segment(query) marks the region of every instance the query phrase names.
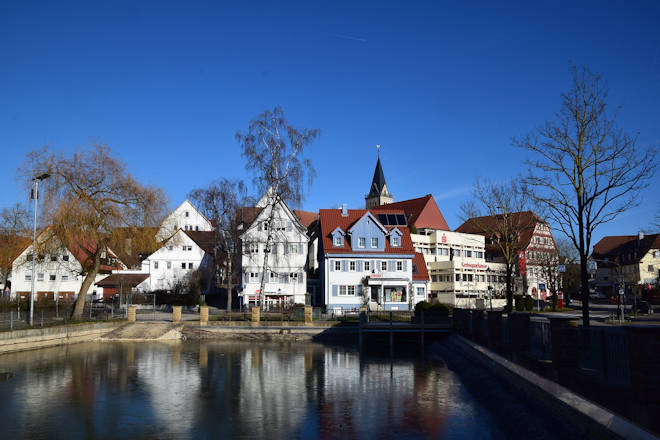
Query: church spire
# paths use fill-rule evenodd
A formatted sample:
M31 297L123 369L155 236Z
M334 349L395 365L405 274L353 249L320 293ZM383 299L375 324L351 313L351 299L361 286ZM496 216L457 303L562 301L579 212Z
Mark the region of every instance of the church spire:
M387 187L380 159L380 150L381 146L377 144L377 154L378 154L376 167L374 173L371 186L368 194L365 198L365 205L367 209L385 204L392 203L393 199L389 193Z

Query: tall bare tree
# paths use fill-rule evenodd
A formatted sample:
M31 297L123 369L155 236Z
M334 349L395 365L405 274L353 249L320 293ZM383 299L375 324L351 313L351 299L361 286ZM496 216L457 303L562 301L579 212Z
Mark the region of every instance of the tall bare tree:
M267 110L251 121L246 132L238 132L235 137L241 146L243 156L246 160L246 169L254 174L254 185L266 196L266 223L272 226L275 214L275 207L282 201L295 206L302 201L305 188L310 185L316 173L310 159L305 156L313 141L320 135L320 129L305 129L295 128L286 121L282 108L277 106L272 110ZM263 308L265 301L265 285L268 269L269 256L273 241L273 227L268 227L267 241L263 259L260 283L260 304Z
M640 203L638 193L647 186L655 171L657 163L658 146L650 146L644 149L637 146L637 137L628 135L616 126L615 121L620 108L613 112L607 110L607 90L600 76L585 68L572 67L572 88L562 95L562 104L554 119L530 134L514 139L514 144L533 153L532 158L526 161L530 172L524 181L535 190L535 199L542 205L552 221L572 242L579 254L581 271L581 289L583 325L589 326L589 297L587 264L593 233L602 224L612 221L621 213Z
M164 193L159 188L143 185L133 178L120 160L112 157L110 148L103 145L95 145L69 156L46 149L29 152L24 172L29 176L47 173L51 176L44 181L40 196L46 224L50 225L53 237L60 243L70 249L79 249L78 256L83 267L84 277L73 311L73 318L78 319L82 316L86 295L102 266L110 266L114 263L107 243L116 240L117 231L121 231L123 240L129 230L136 235L152 232L147 228L158 225L166 205Z
M246 185L241 181L233 181L224 178L211 183L206 187L192 190L189 195L204 215L215 223L213 246L214 252L213 258L214 262L213 268L217 273L221 273L224 278L227 291L227 300L226 307L227 311L231 311L232 305L232 297L233 281L236 275L237 260L241 250L240 236L242 232L239 228L241 221L240 215L242 207L253 203L247 195Z
M0 272L3 278L3 291L7 286L8 278L11 272L13 261L18 255L30 242L29 221L30 223L29 214L23 207L17 204L9 208L3 208L0 212Z
M518 251L522 249L523 244L521 240L524 233L535 227L537 218L534 214L528 211L530 205L531 197L526 186L515 180L504 183L482 182L475 182L472 199L461 205L462 216L465 223L457 231L477 233L485 236L486 245L496 249L506 267L506 311L510 312L513 307L513 290L515 271L515 266L518 261Z

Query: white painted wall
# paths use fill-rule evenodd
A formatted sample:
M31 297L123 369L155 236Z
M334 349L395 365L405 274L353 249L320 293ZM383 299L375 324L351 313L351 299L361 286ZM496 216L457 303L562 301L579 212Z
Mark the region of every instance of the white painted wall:
M189 200L186 200L178 207L162 222L155 238L160 241L166 239L174 234L179 229L197 231L209 231L213 230L212 226L209 220L205 218Z

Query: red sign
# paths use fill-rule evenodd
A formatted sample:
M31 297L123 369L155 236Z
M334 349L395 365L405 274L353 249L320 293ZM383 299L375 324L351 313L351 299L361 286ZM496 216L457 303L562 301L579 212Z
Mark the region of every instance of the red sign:
M444 233L441 238L442 242L442 243L446 243L447 241L446 235Z
M526 276L526 267L525 252L526 251L522 250L518 252L518 263L521 276Z
M468 268L485 269L488 267L487 265L479 263L471 263L461 262L461 266L464 267Z

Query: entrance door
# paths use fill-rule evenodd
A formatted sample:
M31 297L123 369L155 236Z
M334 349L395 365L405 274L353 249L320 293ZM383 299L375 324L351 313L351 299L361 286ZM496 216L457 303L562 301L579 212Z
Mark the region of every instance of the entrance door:
M371 301L376 302L378 302L379 296L379 292L380 288L377 286L372 286L370 287L371 291Z

